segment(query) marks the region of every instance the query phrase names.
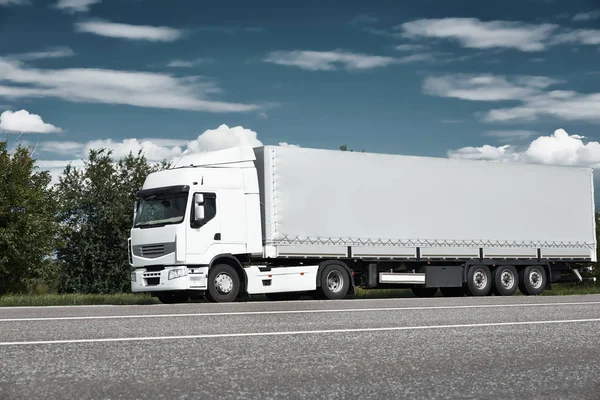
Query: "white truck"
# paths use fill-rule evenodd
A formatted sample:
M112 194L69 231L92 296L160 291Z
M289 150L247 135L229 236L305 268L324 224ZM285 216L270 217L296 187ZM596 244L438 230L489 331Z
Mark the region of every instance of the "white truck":
M439 289L444 296L513 295L518 288L525 295L538 295L555 282L584 280L582 272L591 270L596 258L596 245L593 176L592 169L366 153L274 146L236 148L185 156L171 168L150 174L137 194L129 245L129 260L132 267L131 291L151 293L167 304L205 296L209 301L226 302L262 293L270 299L292 299L306 294L328 299L340 299L353 294L355 288L410 288L416 296L434 296Z

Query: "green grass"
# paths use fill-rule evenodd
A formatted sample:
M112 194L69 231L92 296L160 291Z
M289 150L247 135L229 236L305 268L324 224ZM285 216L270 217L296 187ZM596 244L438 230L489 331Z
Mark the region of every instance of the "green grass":
M76 305L138 305L159 304L158 299L152 297L148 294L140 294L125 293L121 294L68 294L10 295L0 296L0 307L29 306L53 306ZM592 283L587 283L583 284L554 284L552 290L545 290L542 294L548 296L571 295L600 294L600 285ZM355 298L360 299L410 298L414 297L412 293L409 289L373 289L365 290L357 287ZM251 301L265 301L264 296L252 296ZM435 297L441 297L439 290ZM519 291L515 295L522 295Z
M10 295L0 296L0 307L19 306L53 306L76 305L134 305L155 304L160 302L147 294L134 294L124 293L122 294L61 294L25 295Z

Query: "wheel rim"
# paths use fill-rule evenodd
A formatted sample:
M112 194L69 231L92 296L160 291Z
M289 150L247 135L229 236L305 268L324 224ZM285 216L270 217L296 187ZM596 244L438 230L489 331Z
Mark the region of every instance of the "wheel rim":
M224 294L228 294L232 291L233 287L233 280L229 274L225 273L219 273L215 278L215 287L219 293Z
M503 270L500 277L500 282L501 286L505 289L512 289L514 285L515 281L515 277L512 271L508 270Z
M529 282L532 288L537 289L538 289L542 286L543 280L541 272L537 269L534 269L530 272L529 277Z
M480 290L485 288L487 286L488 280L487 275L482 269L478 269L474 272L473 277L473 283L476 288Z
M340 272L338 271L332 271L330 272L329 272L326 279L327 281L327 286L329 290L333 293L336 293L341 291L344 284L344 278Z

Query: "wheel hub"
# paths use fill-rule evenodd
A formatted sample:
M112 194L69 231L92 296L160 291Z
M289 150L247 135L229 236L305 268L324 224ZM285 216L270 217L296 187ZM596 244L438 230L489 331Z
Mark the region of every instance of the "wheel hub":
M501 275L501 279L500 280L501 284L504 288L509 289L513 287L514 283L514 275L509 271L503 271Z
M215 278L215 286L218 291L223 294L227 294L230 293L233 288L233 280L228 274L224 273L219 273Z
M530 273L529 277L529 281L531 286L536 289L540 288L542 284L542 279L541 274L538 270L534 270Z
M327 276L327 285L329 290L334 293L338 292L342 289L344 282L343 278L344 279L338 271L331 271Z
M485 288L487 285L487 275L481 270L476 270L474 274L473 275L473 282L476 288L479 289Z

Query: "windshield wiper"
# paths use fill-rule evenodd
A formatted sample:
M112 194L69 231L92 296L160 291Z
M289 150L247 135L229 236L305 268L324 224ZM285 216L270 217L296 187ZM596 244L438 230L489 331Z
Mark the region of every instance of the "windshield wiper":
M148 222L144 222L136 224L134 227L137 228L144 228L157 227L164 226L168 223L161 222L157 222L149 221Z

